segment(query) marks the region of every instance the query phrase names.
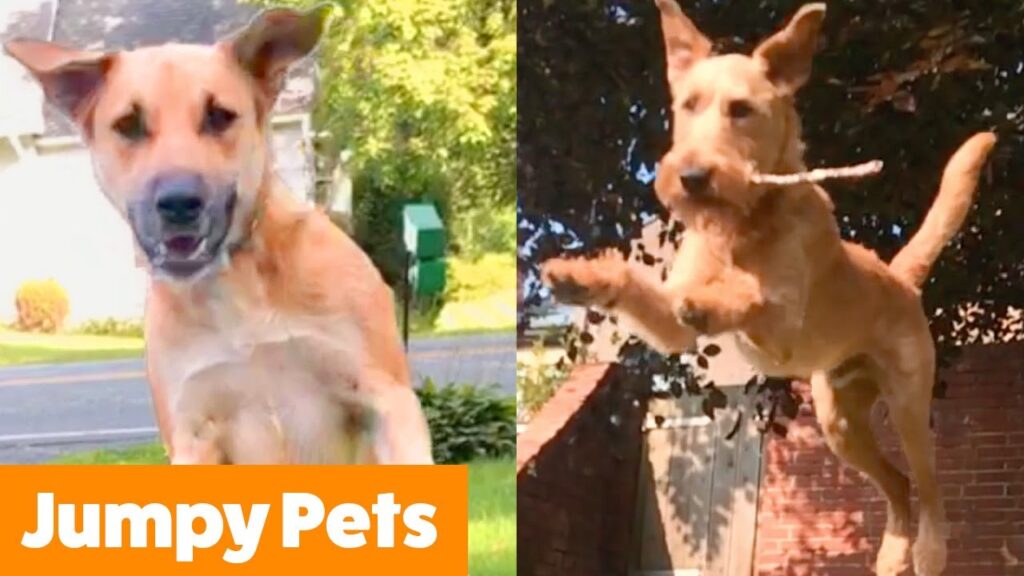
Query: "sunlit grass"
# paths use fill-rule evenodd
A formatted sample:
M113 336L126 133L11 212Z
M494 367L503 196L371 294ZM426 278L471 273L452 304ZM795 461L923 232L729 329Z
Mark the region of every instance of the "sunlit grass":
M448 260L448 287L445 293L445 303L432 319L431 331L438 334L450 334L472 332L510 331L515 329L516 315L516 260L514 254L491 253L474 260L453 257Z
M129 338L71 334L31 334L0 329L0 366L25 364L56 363L141 357L143 348L143 340L138 338Z
M471 576L512 576L516 574L516 490L514 461L509 459L496 461L471 463L469 473L470 492L469 497L469 556Z

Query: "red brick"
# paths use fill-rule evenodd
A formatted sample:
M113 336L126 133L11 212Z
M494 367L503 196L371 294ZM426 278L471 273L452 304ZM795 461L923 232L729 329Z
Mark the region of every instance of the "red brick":
M523 527L518 534L518 568L521 573L556 576L588 576L601 573L624 574L628 572L632 551L637 471L640 465L641 427L645 406L635 404L640 383L622 377L618 368L601 365L578 368L518 438L517 471L518 493L527 496L518 508L518 524ZM609 413L621 416L621 425L614 429L607 425Z
M1016 557L1024 560L1024 361L1024 346L1020 343L967 348L954 366L941 375L949 384L949 399L934 401L933 416L938 476L950 520L949 567L946 572L952 575L991 576L1024 576L1024 564L1008 567L1004 551L1012 539ZM771 507L761 507L758 524L756 562L758 576L814 574L869 574L885 522L885 505L872 486L856 475L847 475L826 447L810 444L801 438L821 436L812 418L800 419L801 435L790 434L789 439L769 438L765 444L765 463L761 488L762 504L771 493ZM875 417L876 432L884 452L902 469L907 469L895 435L889 430L884 408ZM800 546L787 545L779 526L791 527ZM831 535L817 522L808 518L831 520L836 527ZM860 512L857 519L847 519L835 512ZM781 563L775 550L786 550L789 554ZM806 386L796 387L806 398Z
M983 485L970 485L963 487L963 494L965 498L968 498L984 496L1005 496L1007 486L1004 484L985 484Z
M1012 471L1004 471L988 471L978 472L976 476L976 481L980 484L987 484L996 483L1004 485L1008 485L1021 481L1021 476Z

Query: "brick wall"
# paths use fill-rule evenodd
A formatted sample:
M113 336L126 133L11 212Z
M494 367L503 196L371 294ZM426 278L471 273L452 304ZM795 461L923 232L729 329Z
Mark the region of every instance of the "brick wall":
M587 576L627 574L632 551L634 515L641 441L641 425L647 402L638 394L646 385L628 379L618 366L591 365L578 368L535 418L517 441L518 545L518 573L533 576Z
M940 376L948 385L946 398L933 402L933 421L937 445L937 468L945 496L951 532L948 576L1024 576L1024 345L1009 344L967 348L957 362ZM756 565L758 575L785 575L816 574L837 576L869 574L885 522L885 506L873 487L852 470L841 465L824 444L809 404L803 405L799 420L791 424L787 439L773 437L766 442L758 520ZM875 430L889 457L906 471L897 440L885 420L884 408L875 412Z

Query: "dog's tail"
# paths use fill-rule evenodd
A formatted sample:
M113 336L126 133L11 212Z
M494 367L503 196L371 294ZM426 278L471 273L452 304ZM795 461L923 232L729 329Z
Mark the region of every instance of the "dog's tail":
M927 279L931 268L945 246L960 229L972 205L980 172L986 161L989 152L996 142L996 136L990 132L983 132L975 135L960 147L948 162L944 172L938 194L921 227L904 248L894 257L889 266L893 273L920 288Z

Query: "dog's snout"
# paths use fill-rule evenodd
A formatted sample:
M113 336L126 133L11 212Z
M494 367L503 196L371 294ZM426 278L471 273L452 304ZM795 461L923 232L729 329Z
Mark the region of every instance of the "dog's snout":
M706 193L710 187L712 171L708 168L690 166L681 170L680 176L683 186L687 193L696 196L702 195Z
M203 189L204 185L201 176L190 174L177 174L159 178L155 185L155 203L157 211L164 222L173 225L187 225L195 223L202 215L205 204Z
M178 225L186 225L195 222L201 214L204 204L201 197L195 194L184 192L176 192L163 195L158 199L156 204L158 212L166 223Z

